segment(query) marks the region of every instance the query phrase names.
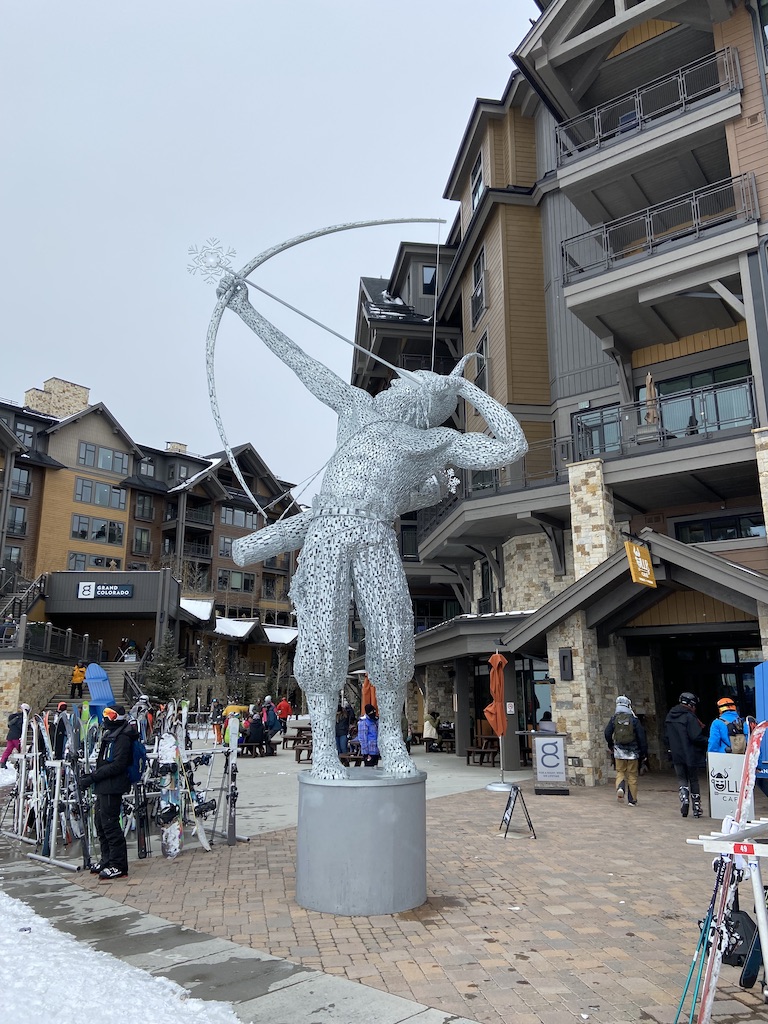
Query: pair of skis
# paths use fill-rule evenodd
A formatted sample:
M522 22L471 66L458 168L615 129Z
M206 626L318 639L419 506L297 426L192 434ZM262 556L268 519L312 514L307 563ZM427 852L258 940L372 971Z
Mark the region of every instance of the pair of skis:
M701 926L700 936L674 1021L678 1024L694 975L695 979L688 1021L692 1023L697 1000L700 1000L697 1024L709 1024L718 979L724 956L731 955L741 939L734 917L738 886L749 870L742 854L750 853L749 844L739 844L737 833L744 828L748 809L751 805L762 740L768 726L768 720L755 726L749 737L745 754L738 798L734 814L725 819L721 839L730 842L731 852L721 854L715 863L716 881L709 907ZM706 840L688 840L698 844Z

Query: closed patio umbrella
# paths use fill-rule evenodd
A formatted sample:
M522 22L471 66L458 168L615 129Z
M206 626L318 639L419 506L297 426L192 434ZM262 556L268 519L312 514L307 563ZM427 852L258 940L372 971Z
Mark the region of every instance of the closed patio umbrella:
M652 375L649 371L646 376L646 392L645 401L646 407L645 420L646 424L655 425L659 423L659 415L657 390Z
M374 705L378 715L378 707L376 695L376 688L370 681L367 675L365 675L362 688L362 695L360 712L361 716L365 714L365 706L368 704Z
M510 785L504 782L504 753L501 739L507 732L507 719L505 703L505 689L504 668L508 664L507 659L497 651L489 658L490 669L490 686L492 701L484 710L484 714L494 732L499 739L500 767L500 783L493 783L486 788L491 789L509 789Z

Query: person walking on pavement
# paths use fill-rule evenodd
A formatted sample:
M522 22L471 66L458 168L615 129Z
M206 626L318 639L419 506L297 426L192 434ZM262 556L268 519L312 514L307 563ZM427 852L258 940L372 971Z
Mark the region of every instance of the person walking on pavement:
M614 759L617 774L616 779L616 793L618 801L623 801L625 797L629 806L637 805L639 767L647 758L648 751L646 735L643 727L633 711L630 699L621 694L616 700L615 712L605 727L605 738Z
M746 741L749 735L749 725L740 718L735 702L732 697L723 697L717 701L718 717L711 724L709 733L708 752L743 754L746 750Z
M113 707L106 707L103 712L103 733L95 769L81 776L80 784L83 789L92 786L96 795L95 824L101 848L100 860L91 866L90 871L104 881L128 876L128 860L126 840L120 822L122 795L130 789L128 769L132 762L133 740L138 736L135 724L126 719L124 706L117 704Z
M698 698L695 694L687 691L680 694L677 704L668 713L665 720L665 740L679 784L680 809L682 817L687 817L690 805L693 804L693 817L702 817L699 770L705 766L707 739L704 725L697 716Z
M21 745L21 738L23 726L24 713L30 714L30 706L25 703L20 703L18 711L9 713L8 718L8 730L6 740L6 746L0 758L0 769L4 769L9 758L14 751L20 751Z
M287 731L287 723L293 711L291 704L287 698L287 696L284 696L275 707L275 711L280 723L281 731L284 735Z
M364 765L374 767L379 763L380 753L378 745L378 717L375 706L366 703L364 713L358 721L358 738L360 745L360 751L364 758Z

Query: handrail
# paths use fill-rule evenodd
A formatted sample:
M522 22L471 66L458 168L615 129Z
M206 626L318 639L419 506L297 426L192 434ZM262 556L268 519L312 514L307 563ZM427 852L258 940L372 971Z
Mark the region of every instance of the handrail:
M4 606L0 606L0 617L9 616L17 620L23 615L28 613L39 597L44 595L46 573L38 575L36 580L30 583L26 590L19 594L14 594Z
M703 233L715 227L754 220L759 218L756 183L753 171L716 182L625 217L602 224L562 242L563 281L567 286L584 274L606 272L628 258L647 257L663 245L683 239L697 238Z
M556 128L557 167L623 137L625 133L644 129L658 120L671 114L684 112L693 104L711 97L741 91L742 82L737 49L726 47L680 68L671 74L660 77L559 124Z

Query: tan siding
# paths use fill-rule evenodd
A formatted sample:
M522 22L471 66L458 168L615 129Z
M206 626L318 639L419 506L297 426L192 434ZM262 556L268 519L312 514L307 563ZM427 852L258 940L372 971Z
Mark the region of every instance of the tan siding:
M129 454L129 448L122 434L114 432L111 421L103 415L92 413L49 435L48 455L67 466L77 466L79 442L84 441ZM117 474L108 474L115 480ZM129 474L131 465L129 461Z
M760 77L762 73L755 51L751 19L744 7L739 7L728 21L713 27L716 48L730 46L738 49L744 86L742 97L742 117L726 126L726 132L732 175L753 171L756 176L759 205L764 214L768 209L768 178L764 170L768 162L768 138Z
M610 53L607 59L610 59L628 51L668 31L677 27L677 23L655 19L651 19L640 25L635 26L626 33Z
M506 386L507 402L515 404L550 404L548 349L544 291L542 241L539 209L527 207L507 206L503 208L504 232L504 278L507 333Z
M691 591L678 591L665 598L658 604L633 620L628 624L635 627L648 626L655 627L684 624L699 624L706 625L736 622L755 621L755 617L725 604L702 593Z
M759 546L729 550L718 552L723 558L752 570L768 574L768 545L764 545Z
M632 367L636 369L652 364L733 344L747 340L747 326L744 320L729 329L713 329L682 338L672 343L647 346L632 353Z
M512 108L508 122L513 133L512 142L510 149L512 156L512 172L509 184L531 187L537 180L536 145L535 140L535 122L530 118L524 117L518 108Z

